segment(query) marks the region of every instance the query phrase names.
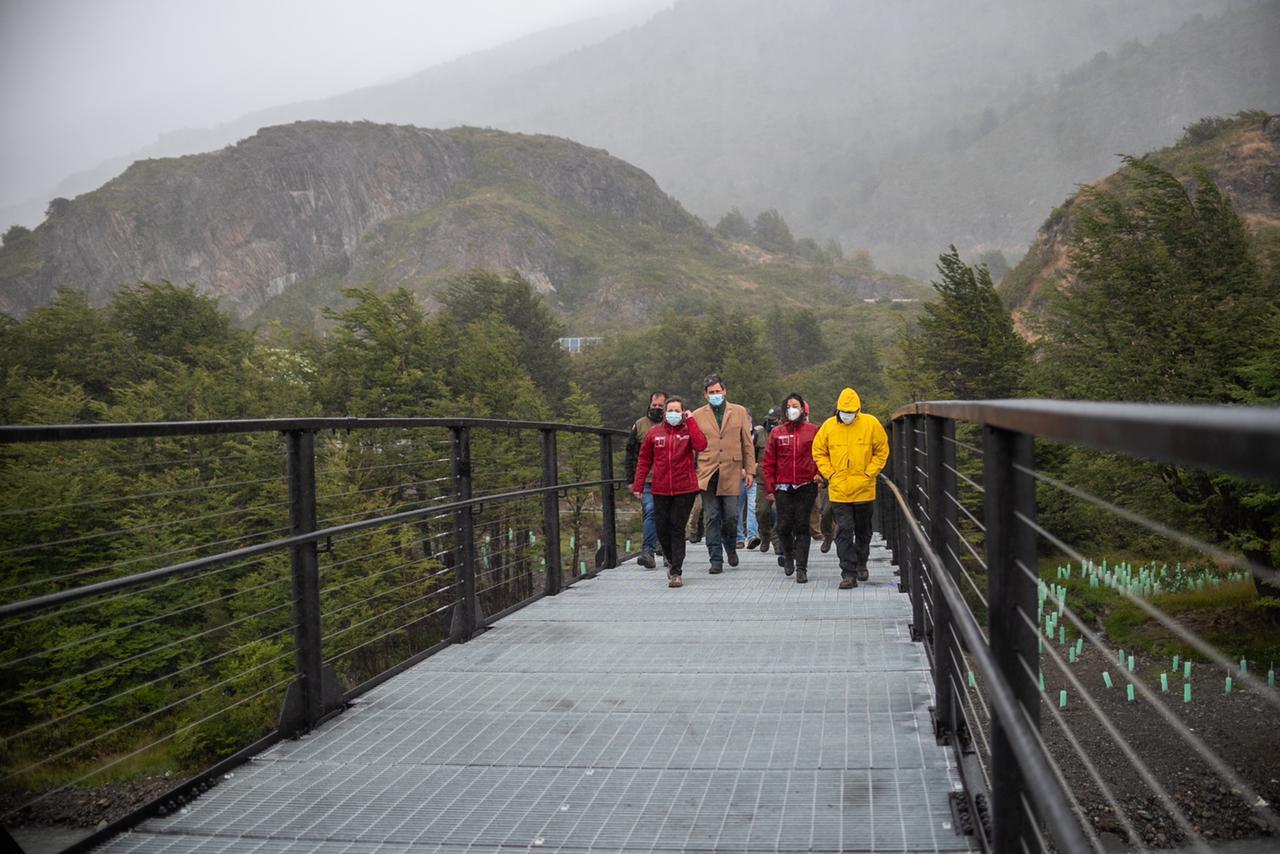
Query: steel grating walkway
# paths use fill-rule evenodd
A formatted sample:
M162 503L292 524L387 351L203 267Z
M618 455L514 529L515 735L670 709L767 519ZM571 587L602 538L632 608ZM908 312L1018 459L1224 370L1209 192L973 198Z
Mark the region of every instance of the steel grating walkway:
M280 744L238 769L231 778L174 816L152 820L100 848L109 852L437 852L515 850L598 851L965 851L971 847L953 828L947 793L960 785L948 752L934 743L930 722L931 683L923 648L909 639L910 607L880 546L872 550L871 581L852 591L838 591L835 552L821 556L815 543L808 586L783 577L773 554L744 553L741 567L708 576L703 545L691 545L683 590L667 590L663 573L627 564L509 616L474 641L447 649L362 697L353 708L304 739Z

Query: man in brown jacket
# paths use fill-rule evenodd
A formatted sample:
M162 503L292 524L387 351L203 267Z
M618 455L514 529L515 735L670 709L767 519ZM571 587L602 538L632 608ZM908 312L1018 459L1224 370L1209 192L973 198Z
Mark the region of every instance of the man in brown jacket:
M727 402L724 384L714 373L704 380L704 394L708 403L692 413L708 441L708 448L698 454L698 476L705 522L705 533L710 563L709 573L717 574L723 571L723 553L727 553L729 566L738 566L737 549L738 505L744 479L748 489L754 481L756 467L750 417L745 407Z

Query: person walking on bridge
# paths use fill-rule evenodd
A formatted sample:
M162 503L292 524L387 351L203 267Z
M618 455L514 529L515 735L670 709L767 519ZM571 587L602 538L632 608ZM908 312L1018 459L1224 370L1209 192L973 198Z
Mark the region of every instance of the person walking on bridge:
M645 437L650 430L663 422L667 397L664 391L654 391L650 396L647 414L635 421L627 440L625 461L626 475L629 482L633 480L638 459L640 447ZM636 563L651 570L656 567L655 552L659 546L655 520L651 485L652 473L651 471L640 498L642 507L642 551Z
M770 432L764 452L761 471L766 495L775 501L778 515L777 524L786 576L794 575L797 583L807 583L807 565L811 541L809 529L809 514L817 495L818 483L822 478L813 457L813 442L819 429L807 420L805 402L799 394L793 393L786 397L783 422Z
M674 588L682 587L682 568L686 549L684 530L694 499L699 494L696 455L707 448L707 439L698 424L684 408L682 398L673 395L666 399L663 423L648 431L641 445L631 486L632 493L640 498L649 482L653 501L657 536L668 564L668 586Z
M731 567L739 564L737 548L738 506L744 480L748 489L753 485L756 468L750 416L742 405L728 403L724 384L719 376L712 374L704 380L704 394L708 403L694 411L693 416L707 439L707 448L698 454L698 474L711 575L722 573L725 554Z
M842 578L839 589L855 588L860 580L867 580L871 529L877 477L887 463L889 452L886 431L875 417L861 412L861 401L854 389L846 387L839 395L836 414L824 421L813 441L813 457L819 471L828 484L829 498L836 528L835 540Z

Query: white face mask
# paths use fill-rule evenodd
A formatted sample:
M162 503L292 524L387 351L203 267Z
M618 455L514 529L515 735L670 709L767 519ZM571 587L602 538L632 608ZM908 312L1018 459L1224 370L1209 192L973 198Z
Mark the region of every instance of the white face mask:
M787 410L787 416L789 420L794 421L799 420L801 413L801 409L797 407L789 407Z
M683 413L679 411L667 411L665 414L665 421L672 426L679 426L683 420Z
M857 412L849 412L841 411L837 414L842 423L849 424L853 422L857 415Z

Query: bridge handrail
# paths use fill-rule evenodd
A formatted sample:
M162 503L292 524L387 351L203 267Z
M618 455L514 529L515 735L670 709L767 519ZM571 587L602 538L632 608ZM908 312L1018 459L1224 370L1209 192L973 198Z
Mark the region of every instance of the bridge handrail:
M912 598L912 637L927 644L935 681L935 731L941 741L953 743L983 848L997 851L1044 848L1039 826L1043 821L1059 850L1096 850L1099 841L1038 732L1041 704L1056 712L1044 698L1044 670L1037 676L1043 627L1038 624L1038 595L1051 600L1063 615L1065 605L1039 577L1037 543L1039 536L1083 564L1084 556L1037 523L1037 485L1046 484L1177 543L1222 560L1226 551L1034 470L1035 439L1057 441L1130 457L1230 474L1261 482L1280 483L1280 408L1014 399L1002 400L916 402L893 412L888 424L892 449L879 502L886 538L901 569L900 589ZM1176 732L1249 804L1261 803L1254 789L1161 706ZM1129 590L1119 593L1215 664L1231 672L1228 657ZM976 751L973 727L984 728L963 688L968 667L968 687L990 697L990 739L982 738L992 766L990 776ZM1195 841L1195 832L1158 782L1144 776L1183 833ZM986 637L960 583L963 575L989 614ZM961 447L981 463L980 483L964 474L956 456ZM963 506L958 487L962 483L979 493L981 521ZM1235 556L1228 562L1266 580L1276 578L1275 571ZM981 427L980 448L956 438L956 427L962 422ZM969 571L964 548L986 575L985 596ZM1268 687L1241 667L1238 682L1257 691ZM1091 634L1090 640L1112 666L1125 667ZM1131 836L1136 833L1117 807L1118 816ZM1262 699L1280 708L1280 699L1263 694ZM977 550L967 540L972 535L983 539ZM1065 607L1070 622L1080 618ZM1136 693L1153 693L1140 684Z
M1227 473L1257 478L1280 479L1280 407L1245 407L1214 405L1183 405L1025 399L917 402L894 411L893 422L909 415L934 416L1080 444L1101 450L1124 453L1168 463L1215 469ZM1233 437L1231 442L1205 440L1221 438L1225 433Z
M922 557L928 564L946 601L950 616L974 660L978 673L990 687L995 714L1005 727L1035 804L1051 827L1058 850L1066 852L1088 852L1093 850L1070 809L1066 789L1051 767L1037 734L1020 711L1017 699L984 639L976 617L965 601L957 583L945 570L942 560L930 544L897 485L882 473L880 480L893 494L895 502L908 521L908 528Z
M332 430L451 428L529 429L625 436L628 430L558 422L542 422L486 418L382 417L317 417L313 418L289 418L210 420L178 422L103 423L50 425L0 425L0 444L156 437L229 434L274 431L278 432Z
M300 545L318 542L332 537L386 525L403 523L426 517L442 515L463 509L520 498L598 486L626 484L625 477L608 480L594 480L525 489L494 494L367 519L279 539L138 573L7 604L0 604L0 619L11 618L40 609L62 605L101 594L134 587L147 583L193 572Z
M74 844L72 850L85 850L153 813L164 802L180 801L221 773L279 738L305 732L340 711L346 702L451 643L465 642L498 618L619 562L615 492L627 482L615 474L615 457L627 430L566 423L487 418L368 418L338 417L219 420L208 421L0 426L0 447L31 444L259 434L280 436L288 494L288 526L271 540L0 605L0 623L123 590L144 590L167 579L169 585L215 567L232 566L270 554L288 554L293 584L293 627L296 666L274 731L131 813ZM332 541L353 533L442 517L453 522L438 535L448 538L446 566L457 581L436 591L448 595L444 608L447 627L442 641L349 688L339 685L331 664L323 658L317 558ZM450 464L443 496L451 501L321 527L317 524L317 436L361 431L418 430L448 430L444 458L427 462ZM483 508L540 498L544 571L528 570L529 590L520 589L518 601L508 604L499 598L495 613L485 614L479 598L501 587L496 583L480 589L482 557L474 515ZM519 440L534 468L527 479L513 484L524 488L473 496L472 433L533 431L532 441ZM560 496L599 490L599 534L593 570L562 572ZM556 437L561 432L599 440L598 478L590 479L595 462L578 462L573 482L560 482L561 457ZM535 467L541 457L541 477Z

